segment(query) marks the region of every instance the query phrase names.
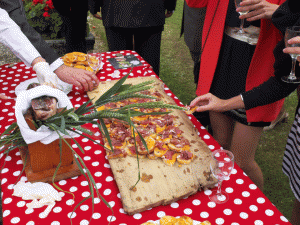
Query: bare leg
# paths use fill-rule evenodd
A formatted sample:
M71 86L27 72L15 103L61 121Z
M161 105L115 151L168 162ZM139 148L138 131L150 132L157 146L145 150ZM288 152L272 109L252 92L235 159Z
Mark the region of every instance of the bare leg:
M255 153L264 127L252 127L244 125L240 123L236 122L235 125L230 149L233 153L235 157L235 161L239 166L260 189L263 190L263 175L261 169L255 161Z
M287 122L288 116L290 115L286 112L285 107L285 105L283 105L279 114L275 120L271 122L271 124L263 129L265 131L271 130L272 129L277 125L281 123Z
M295 198L294 205L292 213L291 221L290 221L292 225L300 225L300 202L296 199Z
M211 124L211 125L213 132L213 136L216 141L225 149L229 150L232 136L233 126L234 123L232 119L225 115L221 113L217 112L210 111L209 113Z

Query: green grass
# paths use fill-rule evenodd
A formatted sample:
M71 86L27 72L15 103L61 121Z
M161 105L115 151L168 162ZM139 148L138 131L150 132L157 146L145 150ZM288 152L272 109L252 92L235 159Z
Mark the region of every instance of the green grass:
M298 101L296 91L286 98L285 103L285 108L289 114L288 123L283 123L277 126L272 130L265 132L264 133L260 141L259 147L257 151L256 158L257 162L260 166L263 172L264 176L264 193L279 210L289 219L291 218L292 206L293 206L294 196L291 190L289 185L289 181L287 176L283 174L282 169L282 161L285 148L286 142L291 126L293 122L295 110Z
M264 193L271 201L282 213L286 217L290 220L292 205L294 197L289 186L288 179L283 173L281 169L283 155L288 134L294 118L294 112L298 101L295 92L286 99L285 103L286 109L290 116L287 122L275 127L274 129L263 133L256 155L256 160L260 166L263 172L265 182ZM178 0L176 10L172 17L167 19L162 37L161 56L160 77L181 101L182 103L187 104L195 97L196 86L193 81L193 63L189 51L184 42L183 37L180 38L181 23L183 8L183 0ZM90 24L92 33L96 36L96 44L94 52L103 52L108 50L107 45L104 28L101 21L90 16Z

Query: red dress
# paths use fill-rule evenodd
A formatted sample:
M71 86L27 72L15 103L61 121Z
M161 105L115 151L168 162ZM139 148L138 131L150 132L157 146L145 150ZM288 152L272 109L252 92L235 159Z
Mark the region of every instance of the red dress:
M199 80L196 95L202 95L208 93L210 89L216 69L224 32L225 21L229 0L222 0L218 3L219 0L186 0L188 5L191 7L207 7L206 15L203 29L202 42L202 48L206 39L206 43L202 53ZM282 39L282 34L274 26L270 20L262 19L261 22L261 29L259 39L254 52L248 72L245 87L245 91L248 91L268 80L274 73L273 65L274 61L273 50L278 42ZM277 115L278 115L283 104L283 100L267 105L254 108L246 111L248 122L270 122L276 119ZM268 2L279 5L281 4L286 0L270 0ZM209 27L210 29L209 36L208 33Z

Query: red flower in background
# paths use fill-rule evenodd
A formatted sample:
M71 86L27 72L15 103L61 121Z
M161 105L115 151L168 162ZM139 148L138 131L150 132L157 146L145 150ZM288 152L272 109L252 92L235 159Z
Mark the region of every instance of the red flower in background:
M48 9L50 8L46 7L45 6L44 11L48 12L50 10Z
M50 17L49 13L48 12L44 12L43 15L45 17Z
M34 0L31 2L35 5L37 5L39 3L43 4L43 0Z
M47 4L49 8L52 9L54 8L52 0L48 0L47 2L46 0L46 6Z

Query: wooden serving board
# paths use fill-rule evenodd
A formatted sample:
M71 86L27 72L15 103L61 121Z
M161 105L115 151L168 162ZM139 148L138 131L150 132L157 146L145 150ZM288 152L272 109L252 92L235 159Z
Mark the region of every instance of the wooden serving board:
M208 188L214 187L216 180L211 174L210 167L211 155L211 151L205 143L197 134L198 131L185 113L179 110L173 110L173 115L177 116L180 124L179 128L185 133L181 134L191 142L191 151L197 157L188 165L181 165L177 162L172 166L165 165L161 159L151 160L147 158L139 160L141 180L132 191L131 188L138 180L138 164L136 158L128 156L124 158L110 159L109 160L113 174L120 192L124 211L130 215L143 211L156 206L169 204L173 202L196 193L197 191L207 187ZM154 79L155 83L151 84L155 90L159 91L163 96L165 102L175 104L174 100L164 92L164 83L154 77L143 77L139 78L128 78L125 83L135 84ZM95 101L118 81L108 81L106 82L101 82L97 89L88 93L89 98Z

